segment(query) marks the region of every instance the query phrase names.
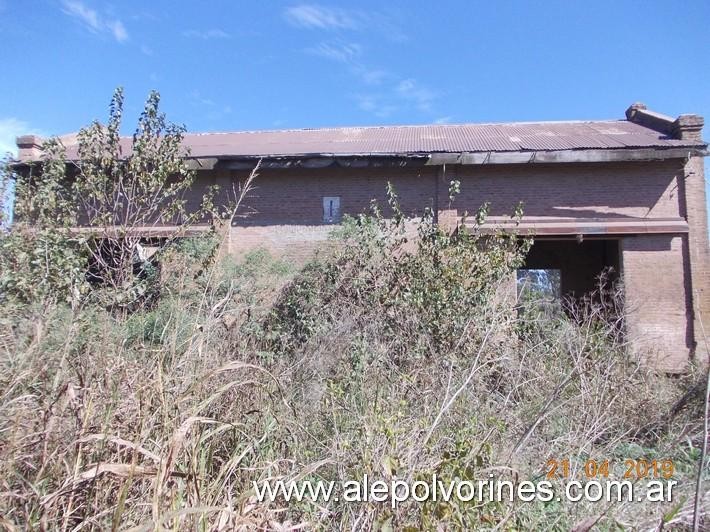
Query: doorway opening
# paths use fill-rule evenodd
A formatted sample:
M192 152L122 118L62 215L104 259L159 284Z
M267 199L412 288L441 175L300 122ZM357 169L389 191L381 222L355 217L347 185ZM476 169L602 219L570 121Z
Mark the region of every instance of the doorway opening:
M601 296L600 292L612 290L620 276L620 256L619 241L612 239L555 239L538 238L533 244L523 266L517 273L518 296L533 294L554 301L570 300L580 302L585 299Z

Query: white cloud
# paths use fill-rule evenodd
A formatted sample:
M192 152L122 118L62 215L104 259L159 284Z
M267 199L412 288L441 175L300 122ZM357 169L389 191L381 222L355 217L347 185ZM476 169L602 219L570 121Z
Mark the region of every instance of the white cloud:
M212 107L216 105L215 101L209 98L205 97L197 90L193 90L190 95L191 98L194 104L198 104L204 106Z
M17 156L16 137L27 134L35 133L29 125L29 124L21 120L14 118L7 118L3 119L0 119L0 158L4 158L9 151L13 156Z
M332 8L310 4L304 4L295 6L286 9L285 14L286 19L295 26L311 29L357 29L360 25L358 19L359 15L355 12L337 8Z
M361 63L360 58L363 54L364 47L358 43L328 42L321 42L318 46L306 49L307 53L345 64L349 67L350 73L367 85L379 85L387 79L392 77L389 72L381 69L371 68Z
M63 3L64 7L64 12L80 20L93 31L99 31L102 25L99 20L99 17L96 11L87 7L78 1L65 0Z
M416 85L414 80L406 79L399 82L402 78L388 70L371 66L363 59L365 48L360 44L339 39L334 41L324 41L314 47L308 48L304 52L340 63L362 84L373 86L381 86L385 83L395 83L385 92L381 90L375 95L356 96L360 108L381 117L387 116L401 107L415 107L420 111L430 112L431 103L435 98L435 94L427 89ZM342 36L344 30L358 31L376 36L383 36L392 41L403 42L407 37L399 28L394 19L402 20L396 13L381 11L369 11L331 7L315 4L300 4L287 8L284 12L285 19L296 27L315 30L331 30Z
M388 9L380 11L368 11L356 9L346 9L306 3L297 5L287 8L284 12L284 18L295 27L313 30L344 31L360 31L374 33L384 37L391 41L401 43L409 39L400 26L403 17L395 11Z
M386 102L382 97L375 95L360 95L357 96L359 108L380 118L385 118L389 116L397 110L397 106Z
M350 62L362 53L362 47L358 44L355 43L343 44L338 43L334 44L324 42L315 47L307 50L309 53L337 61L346 63Z
M429 89L419 86L417 82L413 79L410 78L400 81L396 88L396 91L400 97L413 103L420 111L430 111L432 102L436 99L436 94Z
M355 65L353 69L354 74L358 76L363 82L369 85L378 85L392 76L387 71L379 69L373 69L360 65Z
M96 10L90 8L79 0L62 0L63 10L66 14L76 19L87 29L93 33L98 34L107 34L113 37L117 42L121 43L127 41L129 37L126 28L120 20L101 16Z
M116 20L108 23L108 27L109 27L113 34L115 39L119 42L123 42L128 40L128 34L124 26L120 20Z
M430 115L433 113L432 104L438 97L436 93L425 87L420 86L417 81L411 78L401 79L394 78L395 82L375 93L361 94L355 96L360 109L380 118L386 118L396 112L411 114L413 110ZM438 119L436 123L447 123L451 117L445 116ZM387 75L390 80L394 76Z
M452 118L451 116L444 116L438 118L434 120L434 124L440 125L447 124L451 122Z
M374 68L363 59L365 48L360 44L337 39L323 42L314 47L306 49L307 53L340 63L362 84L379 87L374 93L358 94L354 95L360 109L379 117L387 117L398 111L417 111L429 115L433 114L433 103L440 97L436 92L420 84L414 78L404 78L389 70L380 68ZM376 36L384 36L389 40L401 42L408 39L393 20L403 18L384 11L368 11L337 8L314 4L300 4L286 9L283 15L293 25L301 28L334 31L341 37L344 30L367 32Z
M189 38L196 38L205 40L218 39L227 39L232 38L230 34L220 29L211 29L203 31L191 29L183 32L182 36Z

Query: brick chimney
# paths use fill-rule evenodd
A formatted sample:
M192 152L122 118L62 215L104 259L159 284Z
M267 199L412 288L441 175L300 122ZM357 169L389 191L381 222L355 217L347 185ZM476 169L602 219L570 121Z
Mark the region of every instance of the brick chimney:
M21 161L35 160L40 158L43 139L36 135L24 135L16 138L16 144L18 148L18 159Z
M674 119L669 116L649 110L646 105L640 102L636 102L629 107L626 111L626 118L630 121L657 131L670 135L672 134Z
M675 120L673 129L674 137L683 140L692 140L702 142L702 130L704 123L703 117L695 114L682 114Z
M626 117L630 121L655 130L665 134L672 138L681 140L698 141L698 143L703 143L701 135L704 122L703 117L693 114L684 114L675 119L669 116L649 110L645 104L638 102L631 105L626 111Z

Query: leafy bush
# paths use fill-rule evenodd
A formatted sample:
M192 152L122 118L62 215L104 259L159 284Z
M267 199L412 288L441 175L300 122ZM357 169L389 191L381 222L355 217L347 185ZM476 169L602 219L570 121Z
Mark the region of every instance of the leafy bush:
M373 204L372 213L345 219L339 235L343 242L337 249L334 257L326 263L314 263L307 267L278 302L268 324L273 339L281 334L282 345L275 348L288 350L301 344L317 329L316 323L323 321L336 322L342 318L340 312L351 314L353 306L359 309L379 308L383 334L390 342L399 343L401 349L432 355L450 350L462 337L471 325L471 317L501 295L500 287L522 263L531 243L506 233L484 234L480 229L487 214L487 206L483 206L477 214L473 229L466 228L464 219L456 231L450 232L435 223L431 211L427 210L421 220L409 219L403 215L393 188L388 185L388 203L395 216L385 220L377 206ZM412 343L412 338L432 340L427 346ZM341 310L332 307L333 298L344 304Z
M86 293L89 287L85 280L88 253L83 239L74 237L63 231L42 229L14 228L10 232L0 235L0 301L8 299L17 299L26 303L46 299L56 299L69 302Z
M506 272L516 264L519 244L477 236L478 250L452 250L470 241L442 237L441 266L424 266L425 259L408 256L431 251L431 244L416 243L417 222L409 219L404 229L416 239L381 253L378 243L401 238L400 227L371 216L349 222L342 248L310 265L281 290L283 265L261 252L239 262L217 261L203 272L201 243L165 254L171 288L153 309L140 308L129 316L111 313L93 304L74 308L47 300L33 304L5 301L0 318L0 388L0 471L5 495L0 501L3 526L34 528L114 527L231 528L257 529L306 524L313 528L417 529L460 528L567 529L603 511L602 526L655 525L670 506L601 507L590 503L532 503L514 506L499 503L407 502L393 508L375 503L256 502L251 481L320 479L340 481L363 478L424 480L435 474L444 482L456 479L539 479L549 457L568 457L576 468L588 458L669 457L678 461L679 498L687 497L702 435L702 400L694 395L682 399L685 380L657 375L629 356L617 327L601 304L570 319L566 314L518 313L509 297L515 281ZM468 284L448 300L467 314L465 322L432 327L441 316L412 296L394 304L382 295L396 285L402 295L424 289L423 280L456 264L488 270L494 286ZM362 260L366 248L372 249L372 262ZM685 506L672 519L687 519ZM679 445L677 433L688 439Z
M14 221L7 234L0 236L0 269L4 273L0 283L0 297L16 297L27 301L49 296L65 300L81 299L99 285L102 301L115 307L132 307L144 294L154 292L146 280L147 263L136 271L137 251L147 229L156 225L174 229L164 238L169 242L183 235L192 223L211 219L216 214L212 200L215 190L211 189L205 194L199 207L187 209L184 194L192 185L195 173L188 165L182 143L185 127L169 123L159 109L160 98L157 92L150 92L128 150L120 138L123 113L123 91L119 87L112 98L108 122L105 126L96 121L79 132L73 155L68 157L66 148L57 137L43 142L41 160L2 166L0 180L0 193L13 180L15 184ZM17 261L29 264L30 268L19 268Z

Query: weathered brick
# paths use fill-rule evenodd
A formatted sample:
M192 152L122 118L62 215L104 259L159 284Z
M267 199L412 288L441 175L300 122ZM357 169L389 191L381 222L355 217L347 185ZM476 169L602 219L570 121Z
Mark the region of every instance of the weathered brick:
M274 169L262 170L245 201L229 235L229 251L238 255L255 248L262 248L293 261L303 262L325 243L333 226L322 222L322 197L340 196L342 213L357 214L368 210L371 200L376 199L387 216L386 187L388 181L394 185L405 214L419 216L425 207L436 207L441 222L451 226L465 212L472 214L485 202L490 202L490 216L509 216L518 202L523 202L526 217L545 220L650 220L687 219L690 233L684 234L625 235L621 240L619 260L628 300L628 328L636 348L664 370L682 371L693 353L704 361L707 355L701 344L701 320L710 313L710 277L703 159L695 156L687 161L680 159L608 163L530 164L447 166L445 173L438 167ZM248 171L201 172L191 200L196 201L205 186L216 183L224 190L218 201L226 202L233 187L248 176ZM461 193L451 204L448 197L448 183L454 179L461 181Z

